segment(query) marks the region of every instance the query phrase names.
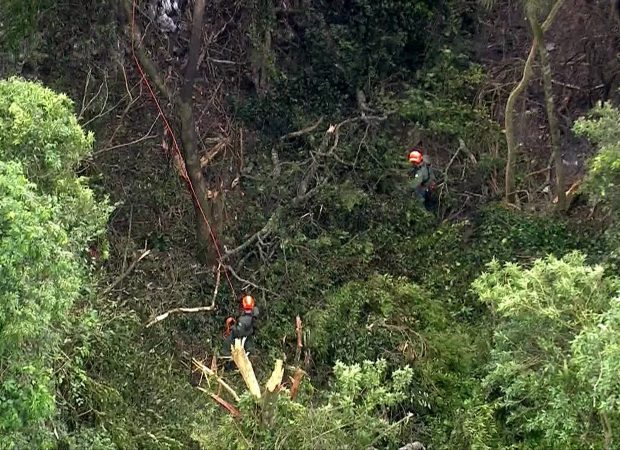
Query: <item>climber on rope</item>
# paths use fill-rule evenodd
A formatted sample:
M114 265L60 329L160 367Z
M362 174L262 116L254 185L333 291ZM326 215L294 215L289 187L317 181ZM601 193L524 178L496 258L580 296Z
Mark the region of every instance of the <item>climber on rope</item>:
M413 167L410 173L413 179L412 183L412 187L415 191L416 195L420 202L422 202L427 210L431 210L435 205L434 192L436 187L435 176L431 167L430 161L427 155L423 155L419 149L411 149L408 155L408 159Z
M241 339L246 338L245 345L246 350L249 350L251 346L251 338L254 332L255 323L259 315L259 309L255 305L255 299L250 295L243 295L241 303L242 314L236 320L232 317L227 318L225 326L224 337L223 356L230 356L231 352L231 347L236 339Z

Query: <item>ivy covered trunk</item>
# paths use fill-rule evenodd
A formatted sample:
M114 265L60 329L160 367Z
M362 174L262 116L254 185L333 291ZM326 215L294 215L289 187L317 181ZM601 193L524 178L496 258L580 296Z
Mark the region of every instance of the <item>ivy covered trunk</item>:
M555 112L551 68L548 52L545 45L543 29L538 20L534 5L527 8L528 19L530 22L535 39L538 43L538 51L541 64L546 107L549 126L552 150L556 173L556 189L558 201L557 206L561 212L566 208L566 197L564 181L564 174L561 150L559 126Z
M517 85L511 92L507 101L505 111L505 128L507 148L507 154L505 180L505 197L507 202L511 203L515 203L516 199L515 177L517 145L514 127L514 111L517 98L523 93L531 78L533 73L532 69L534 58L538 44L536 38L533 43L524 67L522 77Z

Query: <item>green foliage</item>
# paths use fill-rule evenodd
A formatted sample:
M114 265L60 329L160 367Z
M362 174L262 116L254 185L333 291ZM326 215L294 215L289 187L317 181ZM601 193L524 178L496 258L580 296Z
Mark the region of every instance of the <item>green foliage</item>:
M150 333L148 341L143 338L143 324L136 314L125 312L122 308L106 305L106 310L86 316L81 314L74 317L67 331L68 336L58 380L59 413L55 423L62 445L71 450L78 450L95 445L108 448L169 450L191 448L192 442L187 429L193 420L199 407L204 407L204 400L195 395L194 389L187 381L187 372L176 363L173 346L166 344L170 337L161 333Z
M106 202L98 202L86 184L87 179L75 177L76 165L92 150L93 138L92 133L87 133L80 127L72 110L72 103L66 95L57 93L36 83L29 82L16 78L0 81L0 160L18 160L23 166L28 179L36 183L38 191L42 194L57 197L60 208L58 219L67 231L73 251L85 251L90 241L102 235L108 215L111 211Z
M311 53L312 60L324 65L328 62L325 58L328 54L332 63L342 74L344 82L356 88L371 80L380 80L391 73L414 68L423 58L423 50L429 42L428 29L420 24L429 24L436 20L435 16L438 12L434 3L425 0L389 1L378 2L367 0L355 0L351 2L329 2L324 14L326 28L312 30L307 37L317 42ZM326 41L323 33L327 33L332 44ZM326 75L335 72L324 67Z
M610 423L604 422L612 419L616 424L620 419L620 387L617 372L620 365L620 299L616 297L610 301L610 307L587 326L573 342L571 346L571 351L577 371L577 376L580 382L590 387L589 399L603 420L603 427L606 433L611 432Z
M89 188L70 170L89 150L92 139L86 137L69 109L70 104L66 98L36 84L12 79L0 82L0 374L0 448L47 448L52 435L44 425L55 411L53 366L61 351L62 325L72 304L88 286L88 269L77 251L84 249L89 239L104 231L109 208L105 202L97 204Z
M590 160L589 169L581 191L590 194L594 202L599 202L606 208L612 212L615 222L613 226L608 229L606 235L610 259L616 260L615 267L620 253L620 228L618 219L620 215L620 170L620 131L618 125L620 121L620 110L609 103L597 105L587 117L579 119L572 128L577 134L589 138L596 146L598 150L596 155Z
M588 117L579 119L573 127L576 133L587 137L598 146L598 153L591 161L586 182L583 187L585 191L594 195L599 200L604 200L616 210L620 210L620 191L617 187L620 183L620 130L618 126L620 122L620 111L609 103L596 106Z
M241 408L242 418L238 421L218 410L204 417L207 423L197 427L194 437L204 449L295 448L299 449L334 448L366 449L373 445L382 448L392 448L398 445L403 425L411 417L405 412L395 416L395 407L407 399L413 373L409 366L389 372L386 361L380 360L374 362L366 361L361 364L346 365L338 362L334 368L334 378L331 385L322 395L302 401L290 401L287 389L282 390L275 403L273 417L266 421L261 411L247 393L242 398Z
M0 18L4 18L0 22L0 50L6 50L15 51L23 44L34 37L40 17L41 10L47 8L50 4L50 0L33 0L29 1L15 0L3 0L0 4Z
M466 55L454 53L451 49L444 48L438 55L435 63L431 68L424 71L415 87L409 90L407 98L399 104L399 113L403 118L413 121L419 126L436 135L459 138L478 147L498 142L501 138L501 130L496 121L492 119L487 110L477 100L478 91L486 79L482 66L472 63Z
M418 333L429 328L441 328L445 319L440 305L429 301L426 293L416 286L408 283L403 279L394 279L388 276L375 276L364 282L350 282L336 292L326 297L325 305L310 312L307 320L310 331L309 344L317 363L340 360L349 363L366 359L387 358L393 361L402 359L401 346L407 349L411 360L422 354L425 343Z
M58 334L53 328L79 293L81 282L80 264L72 253L67 251L68 233L58 224L59 210L54 199L37 196L35 186L27 181L18 163L0 162L0 370L3 376L0 391L0 447L20 441L19 433L32 427L49 416L53 410L53 393L50 388L50 355L56 349Z
M37 182L42 189L55 190L57 181L74 175L73 170L78 162L90 152L93 141L92 133L87 134L81 129L73 112L71 100L65 94L59 94L38 84L16 78L0 81L0 156L3 160L18 159L23 162L28 178Z
M615 420L619 411L612 395L610 403L601 402L602 396L609 393L617 383L608 378L605 387L600 388L592 367L595 356L603 357L598 367L601 380L606 370L618 371L613 349L615 340L597 329L603 328L615 314L612 299L619 292L620 280L606 277L602 266L590 267L586 265L584 255L572 253L559 260L552 256L542 260L537 260L530 269L524 269L515 264L510 263L501 268L497 262L490 263L488 271L473 284L482 301L489 304L497 316L489 374L485 378L484 383L491 397L496 399L496 411L503 418L505 434L509 442L521 442L524 448L552 447L560 445L564 448L602 448L608 426L604 420ZM601 421L600 408L610 417Z
M332 115L347 109L355 103L357 89L363 88L367 95L386 78L394 75L410 74L419 69L443 38L442 32L451 35L456 32L454 25L457 7L451 4L426 0L386 1L377 2L372 0L334 1L319 0L310 3L291 17L287 26L272 25L272 7L256 1L267 18L255 19L252 32L269 28L273 34L273 48L281 50L276 58L265 56L263 47L257 53L267 64L271 71L271 89L264 98L239 101L239 116L270 136L275 137L306 126L309 121L307 116ZM260 34L252 40L252 47L261 47L263 38Z
M495 259L501 262L527 262L550 253L560 256L573 250L583 250L593 260L599 259L605 253L602 245L589 230L572 225L566 220L538 215L518 212L497 204L491 204L481 209L472 220L455 224L443 224L432 233L424 234L405 242L401 250L410 257L403 260L405 267L416 267L421 255L428 255L432 262L423 270L417 270L413 273L414 279L432 292L434 296L442 298L466 317L471 318L473 313L484 314L474 294L470 289L470 285L485 268L485 264Z
M465 448L473 450L490 450L499 448L508 449L508 446L502 445L498 431L495 405L486 402L479 393L479 388L476 386L472 388L473 395L462 403L463 404L454 411L449 420L445 420L450 428L448 435L444 436L440 435L445 431L439 427L432 428L436 434L433 436L435 442L441 442L449 448Z

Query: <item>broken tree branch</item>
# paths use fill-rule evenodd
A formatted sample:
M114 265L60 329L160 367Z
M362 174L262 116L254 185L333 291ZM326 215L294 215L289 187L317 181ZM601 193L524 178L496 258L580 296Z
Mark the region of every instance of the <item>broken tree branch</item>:
M369 122L386 120L387 116L361 116L347 119L335 125L330 125L324 135L318 150L311 153L312 161L306 173L299 184L296 195L288 204L294 208L313 195L327 182L318 183L313 189L308 189L311 181L315 177L320 165L318 160L313 155L328 157L333 157L336 148L338 144L339 134L339 129L344 125L360 121ZM284 206L280 205L276 209L262 229L253 234L239 246L225 253L219 261L224 261L246 249L251 245L267 236L276 229L276 225L279 221L280 217L284 210ZM322 123L322 119L310 127L285 135L281 139L300 135L312 131ZM328 152L327 150L332 136L336 136ZM341 162L348 165L351 164Z
M265 425L272 425L275 417L277 408L276 404L279 389L281 385L284 372L283 360L280 359L276 360L274 369L271 376L266 384L265 396L263 397L262 420Z
M211 305L207 306L199 307L181 307L172 309L164 313L157 316L146 324L146 328L148 328L155 324L164 320L172 314L185 313L195 313L202 312L211 311L215 309L215 303L220 283L221 275L220 269L221 265L216 271L216 283L212 299Z
M236 418L240 418L241 414L239 410L234 406L217 395L213 393L209 393L209 392L202 388L198 387L198 389L204 392L209 394L211 398L212 398L221 406L229 412L232 416Z
M292 383L290 391L290 398L291 400L295 400L296 396L297 396L301 381L306 372L300 368L297 368L295 373L293 377L290 378Z
M194 307L181 307L172 309L162 314L157 316L146 324L146 328L148 328L155 324L164 320L173 314L182 313L195 313L202 312L211 311L215 309L214 305L208 305L210 306Z
M283 360L277 358L273 372L266 384L266 390L270 393L274 393L278 389L282 382L284 371Z
M236 338L234 344L231 348L232 357L243 378L246 385L252 396L253 396L257 399L261 399L261 391L251 363L245 351L244 346L245 338L242 340Z
M259 239L267 235L273 231L275 227L275 223L279 220L279 215L282 208L278 208L272 215L262 229L253 234L253 235L240 245L234 249L227 252L222 256L221 261L227 260L227 259L243 250L248 247Z
M109 293L129 275L140 261L150 254L151 250L145 250L128 268L125 272L118 277L111 285L102 292L102 295L106 295Z
M318 121L311 125L300 130L289 133L279 138L282 141L307 134L315 130L323 121L324 117L322 115L318 120Z
M262 287L250 281L240 277L231 266L227 265L223 265L222 268L230 273L236 279L242 283L244 283L255 288L271 294L276 295L276 293L268 289Z
M194 358L193 357L192 361L197 368L206 376L214 378L218 384L220 384L225 390L231 394L235 401L240 401L240 397L233 388L229 385L211 369L206 366L201 362Z
M299 315L297 315L296 318L296 330L297 340L296 357L296 361L299 361L301 355L301 351L303 347L302 332L302 323L301 319Z

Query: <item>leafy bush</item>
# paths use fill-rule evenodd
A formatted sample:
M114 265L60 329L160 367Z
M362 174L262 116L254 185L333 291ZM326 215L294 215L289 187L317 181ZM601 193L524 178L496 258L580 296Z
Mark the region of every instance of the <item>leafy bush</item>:
M45 195L52 195L58 199L59 211L58 219L68 233L72 249L76 251L85 251L90 241L101 236L104 231L107 218L111 210L105 201L101 202L95 199L92 191L87 186L87 179L76 177L75 172L79 163L92 150L93 136L89 133L85 133L79 125L72 109L72 103L66 95L57 93L36 83L29 82L16 78L0 81L0 161L17 160L22 164L27 178L37 185L38 192Z
M572 253L561 259L550 256L543 260L537 260L530 269L524 269L515 264L510 263L501 268L497 262L489 264L489 271L476 280L473 286L483 302L489 304L497 316L490 367L484 382L497 414L502 420L507 441L521 443L526 447L600 448L609 443L609 432L620 411L611 391L618 385L609 375L601 385L606 374L620 370L620 360L615 358L615 339L604 329L613 325L618 302L611 300L617 295L620 284L619 279L606 277L602 266L590 267L586 265L584 255ZM593 372L598 368L597 377Z
M37 436L31 429L53 414L54 398L50 384L51 376L51 358L58 346L58 332L54 327L79 294L83 275L78 259L67 250L68 234L58 223L59 209L54 199L37 195L35 186L27 181L19 164L14 162L7 163L0 161L0 367L2 374L0 395L0 447L14 445L22 439L33 444L38 440L28 441L27 436Z
M617 267L620 254L620 200L620 149L620 130L618 126L620 122L620 110L609 103L597 105L587 117L579 119L575 124L573 129L578 134L588 137L598 148L597 154L590 161L587 175L582 190L592 196L595 202L599 202L613 213L614 225L607 230L606 235L610 261Z
M391 409L407 399L413 373L408 367L389 372L386 361L380 360L374 362L366 361L361 364L346 365L338 362L334 368L334 378L330 387L321 395L301 401L290 401L287 389L281 391L270 419L266 422L256 404L247 393L243 395L240 410L243 417L239 421L219 410L214 410L204 417L205 423L197 427L194 436L204 449L294 448L299 449L333 448L366 449L373 445L382 448L393 448L398 445L403 424L411 417L405 412L396 416Z
M53 415L55 407L53 366L60 352L62 325L71 306L89 284L87 267L77 251L84 250L90 239L103 233L110 208L105 201L98 203L84 181L75 177L72 170L79 159L88 153L92 141L78 125L67 98L37 84L13 79L0 82L0 370L2 377L0 388L0 447L45 448L51 437L43 422Z
M620 191L617 187L620 183L620 129L618 125L620 121L620 111L609 103L596 106L588 117L579 119L574 126L574 132L587 137L598 146L598 154L591 160L586 182L582 189L596 196L597 199L605 201L617 211L620 211Z
M426 301L425 294L420 288L401 279L393 279L387 276L375 276L364 282L350 282L334 293L326 297L324 306L311 312L308 318L309 344L316 362L328 363L339 360L347 363L381 357L399 361L403 356L399 349L400 344L408 343L409 358L412 360L422 354L425 343L418 334L430 325L437 326L437 322L443 320L440 306Z
M59 372L57 389L59 413L54 422L62 444L68 450L79 450L97 445L108 448L169 450L191 448L192 442L188 429L198 409L204 407L204 400L195 394L194 390L187 380L187 372L177 363L173 345L166 345L170 337L164 332L152 331L145 340L143 324L136 314L126 312L121 308L106 304L106 309L97 313L75 315L70 325Z
M444 48L439 54L434 65L422 73L416 87L409 90L405 99L398 104L399 113L402 117L415 123L433 135L451 138L461 138L467 143L476 147L497 143L501 138L501 129L477 99L478 92L487 76L480 65L472 63L466 55L454 53L451 49Z

